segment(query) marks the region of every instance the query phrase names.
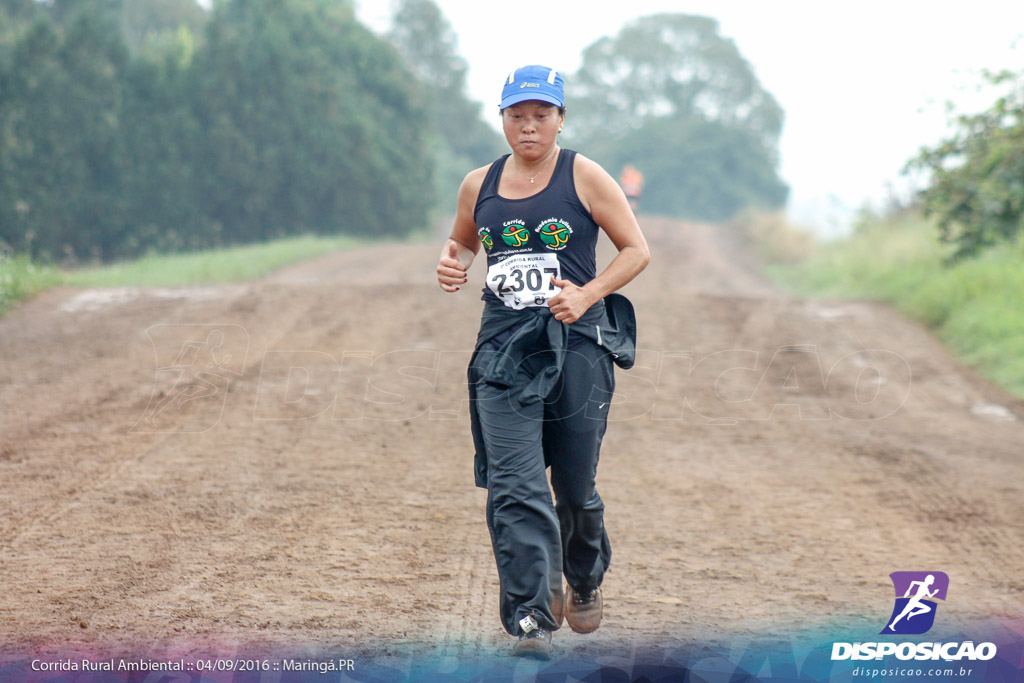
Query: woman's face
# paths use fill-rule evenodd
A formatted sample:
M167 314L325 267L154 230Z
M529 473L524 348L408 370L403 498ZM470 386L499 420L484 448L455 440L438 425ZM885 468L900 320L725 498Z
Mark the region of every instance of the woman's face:
M556 105L541 101L531 100L512 105L502 111L503 130L508 144L517 155L528 160L542 158L554 144L564 119Z

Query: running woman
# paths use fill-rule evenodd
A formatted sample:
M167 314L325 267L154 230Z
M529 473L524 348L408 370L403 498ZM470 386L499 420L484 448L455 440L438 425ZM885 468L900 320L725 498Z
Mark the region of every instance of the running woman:
M516 69L505 79L499 108L510 153L468 174L459 188L454 226L436 267L441 290L454 293L467 283L467 270L482 246L487 258L482 323L468 373L477 485L488 489L486 516L500 582L500 618L507 633L518 638L512 654L549 659L552 633L566 620L574 631L585 634L598 628L603 612L602 583L612 555L604 523L604 505L595 485L599 452L614 387L613 364L629 368L635 353L635 320L630 302L617 292L649 264L649 248L620 185L597 163L557 144L566 116L562 75L549 67L532 65ZM602 230L619 252L602 272L597 272L595 246ZM545 474L551 468L551 487Z

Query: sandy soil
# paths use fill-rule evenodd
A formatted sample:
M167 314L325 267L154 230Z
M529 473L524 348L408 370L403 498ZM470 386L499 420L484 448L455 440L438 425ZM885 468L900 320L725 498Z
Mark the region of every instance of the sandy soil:
M376 247L326 256L241 285L189 289L50 291L0 319L0 641L7 661L39 652L144 653L159 658L197 652L328 653L387 658L501 657L510 643L497 621L496 577L483 515L484 491L474 488L464 375L481 308L476 286L445 296L432 281L438 245ZM591 637L558 631L558 652L578 656L718 643L749 634L782 637L810 628L853 623L871 640L893 607L890 571L942 570L952 579L937 625L950 632L981 619L1012 619L1024 616L1024 406L959 365L928 333L881 305L854 301L809 301L785 295L761 277L736 237L723 228L644 218L654 262L626 291L638 310L641 352L636 369L618 375L619 389L598 475L615 556L605 585L606 621Z

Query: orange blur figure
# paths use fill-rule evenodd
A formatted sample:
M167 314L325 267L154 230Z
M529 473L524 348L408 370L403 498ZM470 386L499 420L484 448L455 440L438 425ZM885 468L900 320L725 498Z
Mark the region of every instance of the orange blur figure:
M642 192L643 180L643 174L636 167L631 164L626 164L624 167L620 177L620 183L629 203L629 205L635 212Z

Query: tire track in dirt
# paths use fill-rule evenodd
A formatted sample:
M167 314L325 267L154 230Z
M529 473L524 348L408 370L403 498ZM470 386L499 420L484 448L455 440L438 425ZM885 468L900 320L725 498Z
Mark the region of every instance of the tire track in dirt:
M68 445L65 453L68 458L81 457L81 438L92 438L98 444L103 443L77 424L97 424L113 426L117 433L107 435L119 439L134 428L124 421L126 411L134 412L140 420L153 396L140 396L137 388L153 381L151 368L148 377L138 372L132 372L134 383L125 382L124 373L100 367L102 373L114 380L100 388L101 396L88 398L78 405L65 403L63 413L45 415L40 419L23 423L5 434L5 443L17 442L19 435L47 432L54 433L69 432L75 435L75 443ZM18 521L20 533L0 535L0 542L16 550L20 536L38 527L48 527L73 505L74 498L90 491L98 491L120 477L136 461L158 448L169 436L181 431L187 421L195 417L192 411L184 410L171 421L160 424L158 432L142 433L148 443L122 458L96 463L95 468L87 473L81 473L63 490L56 495L52 505L30 512L24 512ZM225 288L225 315L241 293L235 288ZM275 333L281 337L306 314L300 310ZM188 320L191 313L179 311L164 311L163 320ZM227 382L219 389L229 393L236 376L232 374L224 377ZM153 324L180 325L185 328L195 327L192 322L182 323L161 322ZM9 445L3 449L10 460L16 451ZM243 374L252 367L243 363L237 372ZM114 361L115 369L124 370L124 363ZM66 345L61 338L55 342L62 347ZM273 346L275 339L271 338L268 346ZM54 402L52 406L61 406L62 402ZM219 314L209 313L215 319ZM118 449L119 455L127 455Z
M989 416L973 411L974 406L1001 402L1020 411L1020 402L977 379L967 370L934 374L933 367L956 366L956 362L928 333L904 322L890 310L868 303L838 303L829 308L812 302L801 306L819 319L823 337L848 341L849 351L868 348L873 329L880 327L901 331L886 353L898 349L901 360L906 362L908 382L907 402L900 409L916 417L915 433L891 434L849 447L860 476L884 488L876 494L878 505L892 510L893 519L913 518L923 529L923 535L954 553L968 558L976 547L1004 549L983 563L959 568L960 578L993 588L998 598L987 598L989 613L1014 617L1013 608L1007 609L1006 604L1018 604L1023 590L1018 568L1024 564L1024 525L1017 516L1024 508L987 501L995 489L1001 497L1016 490L999 487L1006 465L1016 459L1007 445L1020 430L1019 417L1009 410ZM816 322L805 319L796 329L812 330ZM883 383L896 379L882 371L878 378ZM965 461L972 463L964 472L955 471ZM973 480L973 486L964 486L967 479Z

